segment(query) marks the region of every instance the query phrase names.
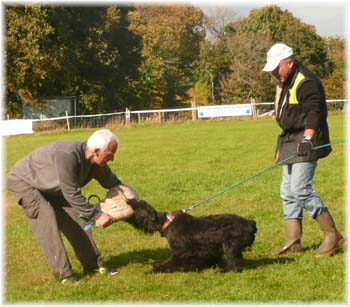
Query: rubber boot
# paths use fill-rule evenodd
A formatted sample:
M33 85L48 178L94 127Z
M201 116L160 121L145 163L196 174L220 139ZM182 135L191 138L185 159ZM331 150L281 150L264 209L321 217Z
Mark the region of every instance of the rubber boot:
M332 217L328 211L326 211L317 217L316 220L324 234L323 240L316 252L315 257L320 258L325 256L329 256L335 253L339 249L343 247L345 243L345 241L341 234L338 231L336 227Z
M300 219L288 219L286 220L285 221L285 230L286 238L284 246L278 249L271 252L272 255L281 255L285 253L290 252L296 253L301 252L302 249L300 239L301 241L302 229L302 224Z

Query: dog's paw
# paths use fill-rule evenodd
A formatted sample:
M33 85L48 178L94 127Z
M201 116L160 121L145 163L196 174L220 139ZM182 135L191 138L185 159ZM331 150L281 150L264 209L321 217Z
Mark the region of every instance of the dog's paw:
M157 263L153 265L152 273L172 273L176 270L170 266L161 262L162 263Z
M153 266L152 270L150 270L154 273L159 273L164 272L164 267L163 269L162 263L155 263Z
M241 266L237 266L227 265L227 266L221 269L222 274L223 273L232 272L239 273L243 271L243 268Z

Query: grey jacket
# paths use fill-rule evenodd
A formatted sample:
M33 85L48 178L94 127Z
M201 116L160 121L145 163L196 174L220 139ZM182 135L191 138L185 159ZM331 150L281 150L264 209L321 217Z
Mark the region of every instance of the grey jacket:
M117 176L113 174L107 164L103 167L98 165L92 164L85 158L86 142L55 142L39 148L35 150L17 162L10 171L9 176L14 176L34 187L45 195L55 197L62 197L74 208L81 214L91 219L95 219L100 213L95 206L90 204L87 199L83 196L80 189L93 179L96 179L104 188L109 189L121 183Z

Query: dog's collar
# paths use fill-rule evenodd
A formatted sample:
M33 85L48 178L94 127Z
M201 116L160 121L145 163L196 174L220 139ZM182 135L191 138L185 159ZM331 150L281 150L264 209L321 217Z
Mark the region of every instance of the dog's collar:
M179 210L166 214L166 219L160 228L159 232L161 233L159 234L163 234L166 229L174 219L179 213L183 212L182 210Z

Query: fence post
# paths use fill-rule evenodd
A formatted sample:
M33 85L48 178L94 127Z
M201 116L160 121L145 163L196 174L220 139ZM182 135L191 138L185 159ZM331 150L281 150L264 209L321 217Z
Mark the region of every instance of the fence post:
M130 111L127 107L126 109L125 112L125 122L126 126L129 126L130 124Z
M257 119L257 113L255 100L254 98L250 98L251 105L252 109L253 117L255 119Z
M137 113L138 115L138 124L142 123L141 122L141 116L139 112Z
M68 112L66 109L65 114L66 112L66 118L68 131L70 131L70 125L68 116Z
M197 118L196 117L196 109L195 111L196 106L196 102L195 100L191 100L192 115L192 119L194 122Z

